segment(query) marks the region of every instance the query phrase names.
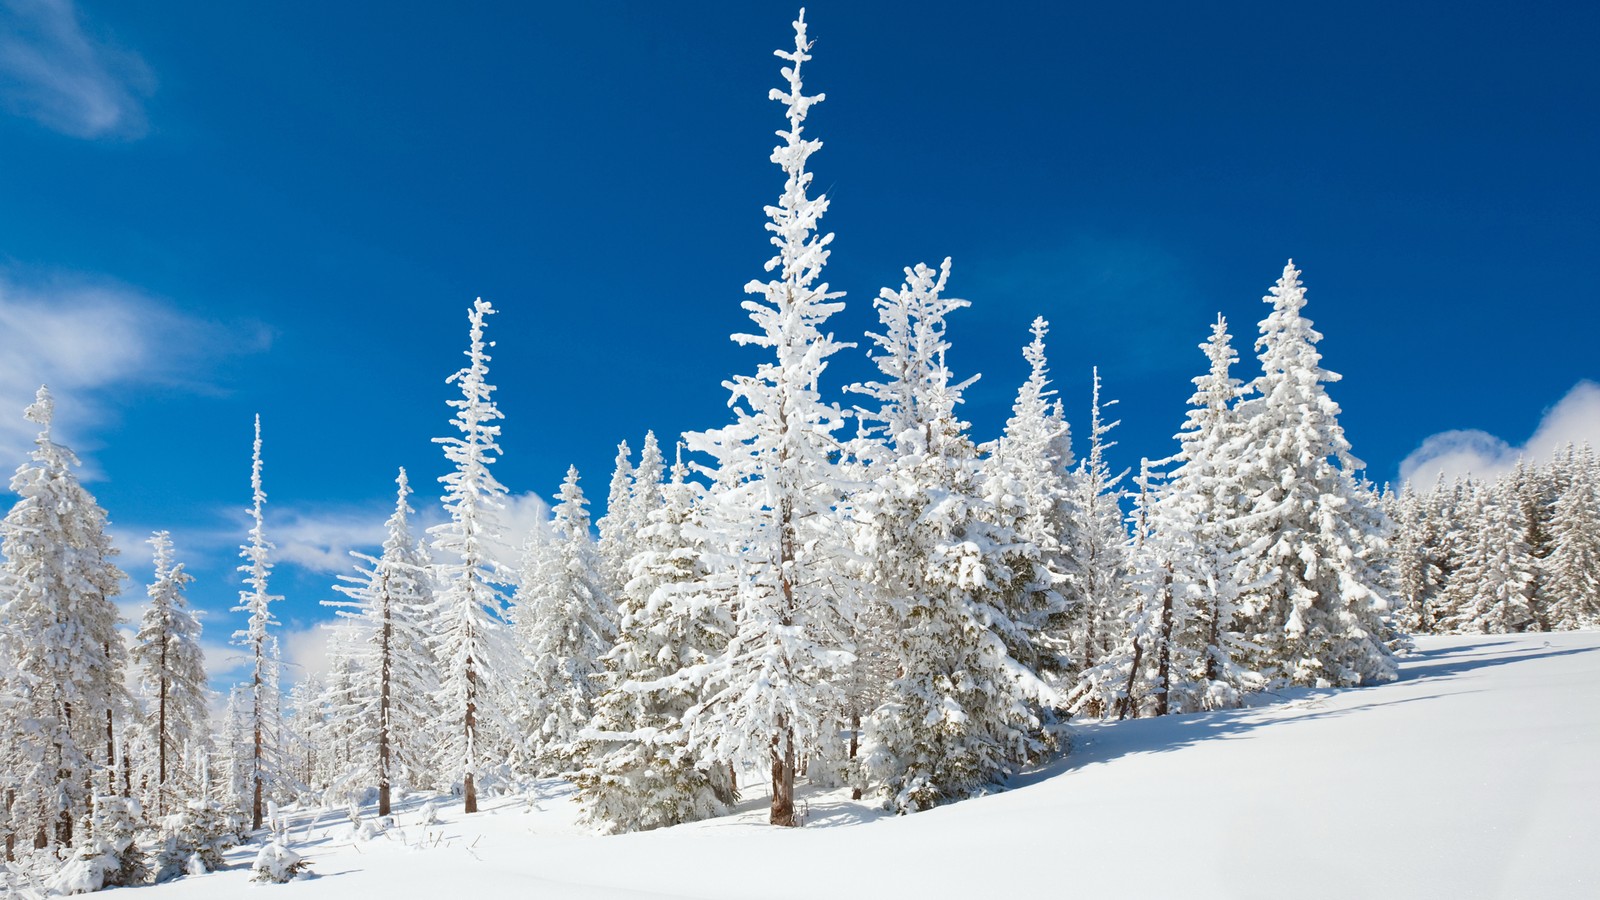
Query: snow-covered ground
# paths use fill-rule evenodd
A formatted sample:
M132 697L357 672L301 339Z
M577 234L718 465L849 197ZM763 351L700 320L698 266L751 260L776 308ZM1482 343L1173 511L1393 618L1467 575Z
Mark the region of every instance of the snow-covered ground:
M1396 684L1356 690L1295 692L1255 709L1081 726L1071 758L1020 778L1010 791L898 819L838 792L807 795L807 828L786 831L765 826L765 791L752 785L738 815L652 833L596 838L575 828L569 787L549 781L531 798L501 798L471 818L441 803L439 825L425 826L414 800L386 835L356 842L342 813L295 822L293 846L311 861L314 877L279 886L249 884L247 870L259 846L234 850L231 869L139 890L154 900L278 896L285 898L625 898L1004 897L1361 898L1600 897L1600 633L1422 638Z

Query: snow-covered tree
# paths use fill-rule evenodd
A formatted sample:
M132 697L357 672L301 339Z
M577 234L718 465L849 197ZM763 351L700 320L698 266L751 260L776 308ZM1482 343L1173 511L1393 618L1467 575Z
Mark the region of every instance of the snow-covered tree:
M1121 420L1105 421L1105 411L1119 401L1101 401L1101 379L1097 367L1093 370L1088 454L1080 459L1071 486L1071 500L1076 520L1068 533L1071 543L1066 547L1071 564L1065 588L1069 603L1069 663L1063 668L1072 673L1084 673L1105 662L1124 637L1125 616L1130 598L1128 584L1128 541L1121 504L1126 492L1121 485L1128 472L1113 473L1105 455L1116 443L1105 439Z
M1070 625L1062 589L1072 567L1070 555L1073 503L1068 428L1052 398L1044 341L1049 323L1040 316L1031 325L1032 341L1022 350L1030 374L1019 388L1003 435L991 446L983 467L983 491L997 524L1014 532L1014 550L1007 564L1019 575L1002 604L1016 628L1004 637L1011 656L1040 673L1055 678L1070 666Z
M618 640L604 658L606 690L596 701L594 715L573 756L582 767L573 774L585 823L612 833L658 828L725 813L735 796L731 775L724 767L702 765L690 751L680 720L698 699L694 684L676 679L678 673L700 667L724 650L734 626L723 603L705 602L700 583L705 574L703 532L698 527L695 505L697 490L680 458L666 487L657 487L661 502L637 536L639 549L630 562L631 575L622 594ZM638 474L647 474L643 460Z
M1444 628L1455 633L1486 633L1499 634L1536 630L1533 610L1536 564L1525 541L1526 529L1522 507L1512 482L1504 481L1490 485L1476 486L1471 495L1469 511L1472 532L1446 590Z
M1549 601L1550 625L1556 630L1600 627L1600 469L1591 450L1585 446L1569 454L1565 484L1555 504L1551 525L1552 549L1545 563L1547 574L1544 585Z
M360 753L347 777L354 783L378 788L378 816L389 816L392 784L407 782L430 766L424 737L436 717L431 701L438 682L424 618L432 601L424 565L410 530L409 484L404 468L398 470L396 508L386 523L386 538L379 558L352 552L360 562L356 576L342 576L346 584L335 586L351 600L323 603L340 607L339 615L349 620L354 631L351 652L354 683L349 689L351 701L346 711Z
M616 596L627 581L627 565L634 549L632 545L633 532L629 528L635 472L631 460L631 451L627 441L618 444L616 461L609 487L605 513L595 523L599 534L598 547L599 559L607 593Z
M818 235L818 220L829 204L825 196L811 197L807 160L822 144L803 137L803 123L812 105L823 98L802 93L801 67L810 57L803 13L795 22L794 50L780 50L786 87L769 95L786 106L788 122L770 159L786 174L785 188L776 205L766 207L776 255L766 263L772 279L748 283L745 291L758 297L743 303L758 332L733 336L736 342L769 349L774 355L753 374L726 381L736 422L723 428L687 436L693 449L713 457L710 514L723 538L726 556L712 567L736 572L732 601L738 629L726 651L708 665L711 682L703 701L686 714L692 742L708 757L724 760L770 759L773 789L770 819L774 825L795 826L794 779L800 759L837 734L838 672L851 660L843 639L840 606L846 593L837 584L840 535L833 512L843 489L836 472L837 432L844 419L838 408L823 403L817 388L828 358L844 346L822 330L828 318L843 307L825 285L817 283L833 235Z
M1041 748L1032 703L1054 698L1034 674L1007 654L1006 634L1027 640L1009 617L1005 602L1017 583L1035 579L1034 571L1015 572L1008 563L1020 557L1015 533L993 523L993 510L983 498L977 450L954 411L969 380L955 384L946 363L945 315L969 304L943 295L950 267L948 259L937 273L923 264L908 270L900 291L884 289L876 301L883 333L869 335L881 351L871 356L886 379L852 388L879 402L879 410L862 412L880 424L891 447L873 485L854 496L856 550L868 561L868 580L889 607L887 642L898 670L884 701L864 724L868 766L882 780L887 806L903 813L970 796L993 785Z
M264 810L264 793L274 765L273 729L268 720L271 711L278 708L278 697L271 695L275 685L268 645L268 629L277 623L270 610L270 602L282 598L269 594L268 581L271 569L270 553L274 546L265 538L263 509L267 496L262 487L262 444L260 418L256 415L251 478L253 502L250 512L253 521L248 543L241 545L241 556L246 562L238 568L245 576L246 590L240 591L240 604L232 611L248 613L247 627L233 634L233 642L250 653L252 663L249 706L242 712L247 718L251 739L248 775L252 829L260 829Z
M169 531L156 531L149 541L154 551L154 581L148 586L148 602L130 655L138 668L141 685L149 698L150 734L155 766L149 789L154 815L161 816L180 802L181 793L194 788L180 778L182 754L191 743L202 738L207 729L208 687L200 645L201 625L182 594L186 585L194 580L175 559Z
M600 555L590 535L590 522L576 467L570 466L552 511L550 534L531 538L524 558L522 583L513 598L512 613L517 640L530 667L523 699L531 714L532 734L527 736L531 758L541 770L556 774L570 765L571 744L591 717L593 701L600 693L601 660L616 637L616 608L601 574Z
M123 678L126 656L113 600L124 574L115 565L104 512L71 471L79 464L74 452L52 440L54 400L43 386L24 415L42 428L29 461L19 467L9 486L19 499L0 523L0 550L5 558L0 574L0 670L9 683L0 686L0 743L9 748L4 787L9 815L8 847L20 836L38 848L74 844L74 826L89 810L94 776L103 769L94 759L101 747L107 778L114 759L114 717L128 703Z
M501 428L493 422L504 417L491 397L495 388L486 381L490 358L485 351L484 319L495 311L490 303L478 298L469 312L469 364L446 380L462 390L462 399L447 401L456 411L452 422L462 436L436 438L455 470L440 478L445 487L443 507L450 520L431 528L440 593L435 611L434 650L442 675L437 701L442 721L452 723L439 737L438 761L444 772L459 773L465 813L477 812L475 776L484 763L482 727L499 716L492 706L498 693L490 683L497 670L492 660L500 651L499 618L504 580L490 559L485 541L497 531L495 519L507 491L488 469L501 453L497 440Z
M1356 480L1362 465L1353 455L1338 420L1339 408L1323 387L1340 377L1322 368L1316 346L1322 337L1302 314L1306 300L1299 272L1290 261L1264 300L1273 310L1261 323L1257 347L1262 370L1238 408L1244 425L1238 458L1240 487L1250 504L1240 523L1240 547L1234 575L1243 592L1240 605L1249 615L1249 637L1264 649L1256 669L1275 681L1304 685L1344 686L1390 680L1397 676L1394 659L1384 640L1391 595L1380 566L1385 556L1388 524L1371 493Z
M1159 538L1155 553L1170 558L1180 603L1189 605L1197 630L1177 629L1182 648L1195 654L1196 668L1177 671L1171 686L1174 710L1236 706L1240 693L1261 687L1261 677L1245 665L1252 650L1238 630L1238 585L1233 579L1233 544L1244 502L1234 458L1242 432L1234 405L1241 393L1240 383L1230 372L1237 358L1225 319L1219 314L1209 340L1200 346L1210 364L1207 373L1194 379L1195 389L1183 429L1177 436L1180 448L1163 490L1154 498L1158 507L1150 527Z

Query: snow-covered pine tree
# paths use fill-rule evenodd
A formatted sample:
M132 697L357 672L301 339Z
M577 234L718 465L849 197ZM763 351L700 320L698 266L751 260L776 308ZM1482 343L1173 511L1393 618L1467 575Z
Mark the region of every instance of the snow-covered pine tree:
M715 460L708 503L726 549L724 564L736 571L733 602L738 631L721 656L707 664L710 683L703 701L685 714L692 742L707 758L734 761L767 757L773 777L772 825L795 826L794 783L799 761L838 733L838 673L852 658L843 637L842 540L834 511L844 487L837 474L838 431L844 414L818 396L818 382L830 356L847 347L822 331L830 316L844 307L819 279L833 234L818 235L818 220L827 209L827 197L810 197L811 176L805 162L822 144L802 137L806 112L823 97L803 94L799 70L810 57L804 13L795 20L795 50L778 50L788 90L772 90L770 96L786 106L789 123L771 157L787 178L777 204L765 209L776 255L765 264L773 279L747 283L745 291L761 297L743 302L759 333L733 336L735 342L772 350L774 359L725 383L735 415L729 427L687 435L691 447Z
M818 235L817 224L828 205L826 196L808 197L812 177L805 164L822 142L803 138L803 123L811 106L824 98L802 93L801 67L810 57L803 12L794 23L795 49L777 51L787 89L774 89L769 96L786 105L788 125L770 159L785 172L786 186L777 204L766 208L776 254L765 267L777 277L747 284L745 292L761 296L743 303L759 333L734 335L735 342L771 349L774 359L727 382L736 422L721 429L687 435L691 448L713 457L711 511L728 549L724 564L737 572L733 600L738 629L726 652L708 664L711 683L703 701L685 715L693 744L707 757L728 761L766 757L770 760L773 788L770 821L779 826L795 826L794 781L800 759L838 734L838 674L852 656L844 645L841 530L833 513L844 488L837 475L835 433L844 421L840 409L822 402L817 386L829 357L846 346L821 329L842 304L818 279L833 235Z
M1473 487L1471 520L1474 528L1446 592L1445 606L1450 612L1442 625L1451 632L1500 634L1537 630L1532 607L1536 565L1524 538L1527 532L1522 506L1512 481L1505 480Z
M1088 454L1080 459L1072 483L1072 508L1078 518L1069 531L1072 542L1067 548L1071 565L1066 585L1072 633L1069 674L1083 673L1101 664L1124 639L1126 609L1130 601L1128 581L1128 539L1121 503L1126 492L1121 485L1129 470L1113 474L1104 454L1116 444L1105 439L1121 420L1105 421L1105 411L1119 401L1101 401L1102 382L1096 366L1093 370ZM1093 706L1088 711L1095 715L1106 711Z
M352 652L356 684L350 689L362 752L357 770L350 773L352 783L377 787L379 816L390 815L392 785L408 782L408 774L427 770L429 762L421 737L433 722L435 710L429 702L438 685L423 618L430 602L424 565L410 531L409 483L403 467L398 474L396 507L386 523L386 535L380 558L351 552L361 562L355 576L341 576L346 583L334 587L351 600L323 602L340 608L337 614L349 620L355 630Z
M1548 594L1544 586L1546 562L1553 550L1553 525L1554 507L1558 493L1554 465L1537 465L1520 458L1509 477L1510 498L1520 506L1520 519L1524 524L1523 542L1534 561L1533 580L1529 587L1530 609L1536 624L1535 630L1548 631L1552 627L1549 606L1557 599Z
M1012 658L1053 679L1065 672L1071 652L1067 604L1061 590L1071 567L1068 546L1073 501L1069 474L1071 459L1063 459L1068 425L1056 412L1044 344L1049 322L1038 316L1031 325L1032 340L1022 351L1031 371L1018 390L1003 435L989 447L982 469L984 495L997 525L1013 532L1015 549L1007 565L1019 575L1001 602L1016 630L1002 637Z
M1436 601L1442 586L1443 572L1439 564L1438 521L1430 512L1430 498L1421 497L1408 482L1392 501L1388 513L1395 525L1390 544L1396 567L1396 623L1408 633L1434 633L1436 626Z
M1249 612L1251 640L1265 648L1256 669L1279 683L1342 687L1395 679L1397 665L1384 641L1387 629L1382 619L1390 608L1390 592L1379 567L1386 553L1388 524L1372 495L1355 478L1362 465L1353 455L1338 421L1339 408L1323 387L1340 376L1321 368L1317 343L1323 338L1303 315L1305 289L1291 260L1264 300L1273 310L1261 323L1256 345L1263 370L1239 407L1244 429L1239 456L1240 487L1251 503L1241 521L1240 550L1234 575L1242 588L1241 607Z
M1234 405L1241 393L1240 382L1230 374L1237 357L1224 317L1216 317L1209 340L1200 346L1210 364L1207 373L1194 379L1195 388L1183 430L1176 436L1180 447L1166 484L1156 499L1159 508L1153 525L1174 561L1180 599L1192 605L1200 633L1178 632L1188 648L1197 652L1198 670L1183 672L1171 686L1176 710L1213 709L1237 705L1240 693L1262 687L1261 676L1245 666L1251 650L1237 629L1239 587L1232 578L1235 528L1244 507L1234 456L1242 430Z
M156 817L180 806L196 786L185 782L180 763L185 748L207 732L208 687L200 645L201 625L182 594L193 578L175 558L169 531L157 531L148 542L153 546L154 578L147 591L148 601L131 655L149 699L149 721L154 769L148 791Z
M647 431L641 449L639 462L633 473L631 492L628 503L625 523L629 537L623 571L623 582L616 594L618 598L632 577L632 560L643 548L639 537L652 523L657 512L665 502L663 482L667 475L664 458L653 431Z
M478 298L469 312L469 364L446 380L462 389L462 399L447 401L456 411L452 422L462 436L437 438L454 470L440 479L446 488L442 503L449 520L428 530L434 538L435 566L440 593L437 603L434 648L442 676L437 700L442 722L453 723L439 735L438 764L447 773L459 773L465 813L477 812L477 796L474 778L485 761L480 751L483 726L499 717L491 706L498 694L490 683L498 670L492 659L504 651L498 630L504 580L491 561L484 541L498 530L494 520L508 491L488 469L501 452L497 443L500 427L492 423L503 417L492 398L494 387L486 382L489 358L484 339L484 319L495 311L490 303Z
M94 776L114 763L114 717L128 702L123 678L126 650L117 629L118 615L111 598L118 594L123 573L114 565L106 514L71 471L80 462L72 451L52 440L54 399L43 385L24 415L41 428L31 460L18 468L9 486L19 499L0 523L0 646L0 671L10 683L0 686L0 696L11 695L0 706L2 741L15 755L7 764L8 848L30 840L36 848L74 846L74 827L89 811ZM94 759L104 749L103 766Z
M262 446L260 416L256 415L251 478L253 502L250 512L252 523L248 543L241 545L241 556L246 562L237 569L245 574L246 590L240 590L240 604L232 611L248 613L247 627L232 634L233 643L249 651L252 662L249 707L243 710L251 735L248 775L252 829L260 829L264 812L264 793L275 763L272 724L268 720L271 712L279 707L278 698L270 695L274 685L268 642L268 629L277 623L270 610L270 602L282 598L269 594L268 581L271 569L270 555L273 545L265 538L263 510L267 496L262 487Z
M1564 630L1600 627L1600 469L1590 448L1585 445L1568 453L1563 489L1556 501L1550 529L1552 549L1545 562L1547 575L1544 585L1550 601L1548 609L1552 629Z
M945 316L968 302L943 296L950 267L948 259L937 273L925 265L906 270L906 282L898 292L885 289L875 302L884 333L869 335L882 351L871 356L887 380L852 387L879 402L880 409L861 413L880 423L892 449L873 486L854 496L856 550L869 562L869 580L889 608L888 643L898 670L885 699L864 725L868 765L882 780L887 805L903 814L972 795L994 785L1041 748L1032 704L1055 700L1032 671L1009 656L1003 635L1017 635L1004 604L1017 582L1034 578L1032 571L1017 573L1008 564L1021 555L1014 533L993 523L994 511L983 498L977 450L954 411L968 382L953 383L946 361Z
M635 476L629 444L625 441L618 444L616 461L609 487L605 514L597 519L595 524L599 535L598 546L599 560L607 594L617 596L628 579L627 565L633 550L629 524Z
M700 667L723 651L734 628L724 603L705 602L700 583L705 574L703 535L696 527L696 488L680 455L668 484L657 489L662 501L638 534L639 550L630 562L631 576L621 596L619 638L604 660L607 689L596 701L591 725L583 731L573 759L582 767L574 775L584 822L611 833L653 829L725 813L736 796L729 771L703 765L690 753L680 720L698 699L694 684L676 679L679 672ZM646 476L645 453L638 474Z
M571 766L571 745L592 715L593 700L600 694L601 660L616 638L616 605L606 591L599 554L590 535L590 522L576 467L570 467L552 508L552 524L548 535L531 540L524 562L522 583L513 599L513 627L529 668L525 700L530 706L533 733L527 736L531 758L540 771L554 775Z

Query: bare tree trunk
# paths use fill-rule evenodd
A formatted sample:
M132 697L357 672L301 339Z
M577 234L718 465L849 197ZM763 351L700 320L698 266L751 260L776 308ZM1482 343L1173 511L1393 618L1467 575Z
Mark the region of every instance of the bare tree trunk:
M1133 705L1133 692L1138 669L1142 662L1143 647L1140 641L1136 638L1134 642L1134 653L1126 686L1124 696L1119 703L1118 720L1124 720Z
M467 694L468 698L465 715L465 731L466 745L469 749L469 754L475 756L475 718L476 710L475 699L476 677L472 662L469 658L467 672ZM476 759L469 759L467 769L463 776L464 813L470 814L478 811L477 800L472 770Z
M769 820L772 825L791 827L797 825L794 812L794 788L796 759L793 728L785 716L779 719L779 733L772 738L772 796ZM792 500L785 495L778 500L779 550L780 557L779 580L783 605L780 620L782 626L791 626L796 605L793 580L796 545ZM780 456L780 467L785 459Z
M253 748L252 771L253 788L252 829L260 829L263 819L263 779L262 774L263 738L261 701L262 687L262 647L259 639L256 643L256 664L253 680L252 718L253 722Z
M105 729L106 741L107 794L116 794L116 760L113 715L112 710L108 708L106 712L106 725Z
M1168 715L1170 707L1170 699L1171 642L1173 593L1172 587L1173 573L1172 563L1166 563L1163 588L1162 621L1160 631L1161 643L1158 656L1158 678L1160 685L1156 698L1155 715L1160 716Z
M849 759L856 760L858 753L861 719L859 709L853 709L851 720L851 737L849 747ZM851 797L853 801L862 799L863 789L857 783L852 789Z
M158 688L158 729L157 734L158 776L156 794L158 815L164 815L167 786L167 746L168 742L167 719L168 686L167 679L167 641L162 640L159 659L160 673Z
M780 736L775 736L772 745L772 796L769 821L773 826L792 827L797 825L794 803L795 755L792 728L785 727Z
M380 695L379 762L379 784L378 813L380 817L389 815L391 802L390 789L390 737L391 721L392 623L391 600L388 589L387 575L385 575L383 586L383 615L380 675L381 680Z

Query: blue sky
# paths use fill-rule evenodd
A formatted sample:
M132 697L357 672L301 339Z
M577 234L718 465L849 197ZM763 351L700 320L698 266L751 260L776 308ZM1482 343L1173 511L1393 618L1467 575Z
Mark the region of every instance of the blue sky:
M126 554L130 598L142 597L149 529L171 528L214 642L236 627L234 553L245 532L251 415L264 418L269 531L283 548L276 582L295 655L314 656L310 627L346 550L379 534L397 465L409 467L424 507L436 499L450 375L463 359L466 307L480 294L496 303L492 373L506 417L500 478L517 493L551 494L574 462L592 499L603 499L616 442L726 422L724 379L761 359L725 340L746 324L737 305L768 254L761 209L782 187L768 156L782 110L768 99L795 7L778 3L376 4L0 1L0 454L20 463L31 436L20 412L41 380L57 390L59 430L81 453ZM823 223L837 234L827 280L848 293L835 332L856 341L871 324L870 299L912 263L954 257L951 292L973 301L951 324L957 373L982 372L965 409L981 439L997 432L1025 368L1019 352L1034 314L1051 319L1050 357L1076 431L1085 429L1091 366L1099 365L1121 419L1117 462L1169 453L1212 316L1226 313L1248 365L1262 295L1291 255L1302 268L1348 435L1378 482L1425 467L1416 450L1456 467L1488 468L1552 435L1600 435L1594 259L1600 242L1597 10L1592 4L1102 4L826 3L807 9L816 46L805 84L828 95L807 124L824 145L811 167L834 203ZM832 389L866 372L858 355L830 369Z

